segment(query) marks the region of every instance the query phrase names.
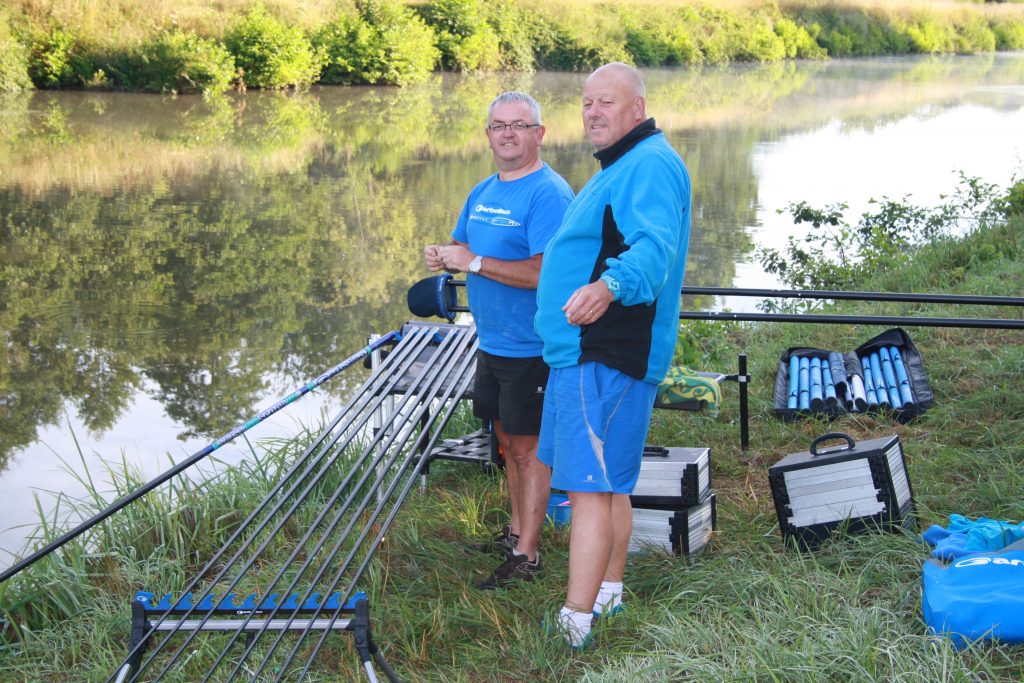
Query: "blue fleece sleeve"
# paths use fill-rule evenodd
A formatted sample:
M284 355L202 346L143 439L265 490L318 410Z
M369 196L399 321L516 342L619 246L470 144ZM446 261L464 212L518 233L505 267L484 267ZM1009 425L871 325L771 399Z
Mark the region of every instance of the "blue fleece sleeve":
M669 268L681 248L685 248L683 219L690 195L689 179L678 166L662 155L652 155L628 169L628 175L616 182L611 193L612 212L618 228L629 248L617 257L607 259L608 271L620 284L620 301L625 305L650 304L658 297L667 279Z

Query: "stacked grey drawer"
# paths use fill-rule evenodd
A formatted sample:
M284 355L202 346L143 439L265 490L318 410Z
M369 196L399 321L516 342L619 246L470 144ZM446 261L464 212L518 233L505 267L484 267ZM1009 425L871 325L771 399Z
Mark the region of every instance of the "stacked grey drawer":
M657 550L691 557L705 547L716 525L715 495L710 486L710 450L706 448L669 448L658 446L646 446L638 480L630 499L633 509L633 528L628 552L634 553Z

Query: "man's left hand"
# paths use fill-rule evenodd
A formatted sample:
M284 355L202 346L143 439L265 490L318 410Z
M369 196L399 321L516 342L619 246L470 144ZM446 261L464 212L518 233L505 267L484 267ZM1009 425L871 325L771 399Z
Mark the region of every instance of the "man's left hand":
M603 316L614 297L603 280L599 280L579 288L571 295L567 302L562 308L566 315L566 319L569 324L575 326L592 324Z
M475 258L475 254L465 247L457 244L440 247L439 254L444 263L446 270L453 272L468 272L471 261Z

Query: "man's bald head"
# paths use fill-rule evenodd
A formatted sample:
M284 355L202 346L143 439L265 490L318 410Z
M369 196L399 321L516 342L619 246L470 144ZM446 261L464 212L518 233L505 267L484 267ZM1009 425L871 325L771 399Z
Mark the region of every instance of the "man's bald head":
M634 96L645 97L645 86L639 72L633 67L627 64L620 62L611 62L598 68L588 77L588 81L596 77L600 78L604 77L619 80Z
M614 62L602 66L593 72L585 82L582 103L583 122L588 139L599 151L614 144L647 118L646 111L645 88L639 73L631 66L618 62Z

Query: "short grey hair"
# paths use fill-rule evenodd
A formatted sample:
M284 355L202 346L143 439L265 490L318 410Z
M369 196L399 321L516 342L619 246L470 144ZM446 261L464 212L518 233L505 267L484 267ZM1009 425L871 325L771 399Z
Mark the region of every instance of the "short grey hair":
M516 102L525 102L529 107L535 124L542 124L541 115L541 108L538 102L528 94L520 91L507 91L498 95L490 104L487 111L487 118L490 120L493 110L498 104Z

